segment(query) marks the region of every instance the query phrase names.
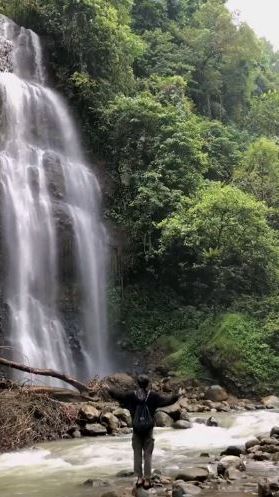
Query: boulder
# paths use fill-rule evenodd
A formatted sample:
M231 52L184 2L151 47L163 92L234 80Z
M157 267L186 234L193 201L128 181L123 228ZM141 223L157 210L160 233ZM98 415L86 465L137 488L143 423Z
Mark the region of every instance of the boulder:
M124 421L128 427L130 427L132 426L132 422L131 415L128 409L119 408L114 411L113 410L113 415L115 416L122 421Z
M268 396L261 399L264 406L269 409L279 409L279 398L278 396L270 395L272 396Z
M173 423L173 419L166 413L162 411L157 411L155 415L155 425L158 427L171 427Z
M188 413L184 408L181 412L180 416L180 420L186 421L190 421L190 417Z
M174 429L189 429L193 426L191 422L183 420L177 420L179 421L175 421L172 426L173 426Z
M270 433L270 437L278 437L279 439L279 426L276 426L272 428Z
M94 423L96 424L86 424L84 428L83 429L83 434L89 436L98 436L102 435L102 436L107 434L107 430L106 427L98 423Z
M193 422L198 424L202 424L206 425L207 420L206 419L206 418L197 417L193 419Z
M73 437L71 438L77 439L81 438L81 434L80 430L77 429L73 431L71 435Z
M245 449L248 450L254 447L255 446L259 445L259 439L255 438L255 439L248 440L245 444Z
M235 456L239 457L240 455L244 453L244 449L242 447L238 446L230 446L226 448L225 451L221 452L221 456Z
M97 480L91 479L87 479L82 485L86 487L100 488L109 486L108 482L100 479L95 479Z
M216 419L212 416L210 417L206 420L206 425L210 427L218 427L218 423Z
M188 468L176 476L175 480L184 480L182 481L187 482L194 481L203 482L207 480L209 476L209 470L206 468L200 467L196 467L198 468Z
M224 388L219 385L214 385L210 387L209 387L205 393L205 399L210 400L214 402L218 402L225 401L228 399L228 394Z
M159 408L157 411L158 412L163 412L167 414L175 421L179 420L180 419L181 411L182 410L179 403L177 402L172 405L164 407Z
M264 478L259 481L258 486L258 497L274 497L278 495L279 489L279 479L277 478L270 479L268 478Z
M132 428L126 427L120 429L121 434L126 435L130 435L128 434L132 433Z
M270 445L274 445L278 446L279 444L279 440L276 438L272 436L273 437L265 437L261 438L259 442L260 446ZM279 451L279 448L278 449Z
M109 432L110 433L117 431L119 427L119 420L114 414L110 413L106 413L101 415L101 422L105 424L106 425Z
M226 471L229 467L232 467L239 470L245 470L245 466L241 458L236 456L230 455L231 456L226 456L222 457L217 466L217 474L220 476L224 476Z
M189 405L189 401L188 398L184 397L180 399L179 400L178 402L181 408L181 409L188 410Z
M270 453L259 451L258 451L254 453L253 454L252 458L256 461L267 461L272 459L272 457Z
M233 467L230 467L226 469L224 476L226 479L233 480L239 480L244 478L245 477L243 473L237 469Z
M129 470L122 470L120 471L116 474L117 479L118 478L125 478L132 477L134 474L134 472Z
M118 389L123 390L134 390L136 386L135 382L132 376L129 375L125 373L117 373L110 376L105 379L105 382Z
M199 495L201 493L201 489L197 486L190 483L184 483L186 482L182 480L180 481L176 481L173 485L172 493L172 497L179 497Z
M147 491L141 487L137 488L134 488L132 492L132 495L136 497L150 497L150 495L149 491Z
M92 405L88 404L84 404L80 409L79 414L79 418L88 422L93 422L91 423L98 421L100 416L100 412Z

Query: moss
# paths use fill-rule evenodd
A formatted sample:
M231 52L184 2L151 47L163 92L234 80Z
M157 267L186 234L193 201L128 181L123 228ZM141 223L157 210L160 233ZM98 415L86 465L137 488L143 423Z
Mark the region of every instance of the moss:
M204 347L202 352L206 363L226 382L230 385L242 390L246 393L253 392L263 392L269 389L278 388L279 370L279 358L268 344L268 336L262 322L255 318L244 314L236 313L225 313L211 321L212 337Z

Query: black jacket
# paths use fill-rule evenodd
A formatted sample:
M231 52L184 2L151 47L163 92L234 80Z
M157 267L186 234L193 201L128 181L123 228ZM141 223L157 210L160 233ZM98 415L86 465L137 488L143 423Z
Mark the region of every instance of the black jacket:
M149 393L146 403L148 407L150 413L152 417L154 417L156 409L162 407L174 404L179 398L179 395L175 394L169 395L162 395L156 392L151 390ZM109 393L113 398L117 400L126 408L130 411L132 418L134 417L137 406L140 402L136 391L132 391L122 392L117 390L113 388L109 388Z

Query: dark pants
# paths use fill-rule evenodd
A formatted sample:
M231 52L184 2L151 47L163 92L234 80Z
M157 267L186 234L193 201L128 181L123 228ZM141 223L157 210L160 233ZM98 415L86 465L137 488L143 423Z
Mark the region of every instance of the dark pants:
M136 475L141 478L143 474L146 479L150 479L151 477L152 459L152 455L154 447L153 430L152 430L143 436L133 432L132 443L134 454L134 471ZM144 457L144 474L143 472L142 464L143 462L143 455Z

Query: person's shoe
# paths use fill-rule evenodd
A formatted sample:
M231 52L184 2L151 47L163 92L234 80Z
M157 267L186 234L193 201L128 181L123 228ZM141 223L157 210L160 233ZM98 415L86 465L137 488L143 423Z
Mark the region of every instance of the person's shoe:
M144 480L142 478L138 478L137 482L136 483L136 488L142 487L144 483Z
M152 488L152 484L150 479L145 479L143 484L143 488L146 490L150 490L148 489Z

